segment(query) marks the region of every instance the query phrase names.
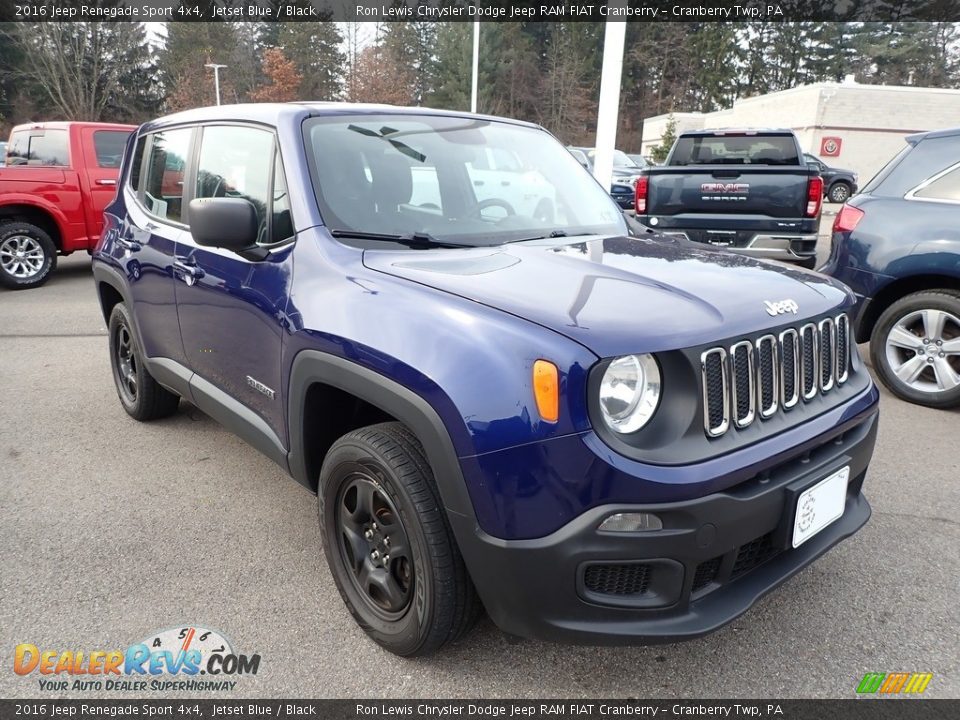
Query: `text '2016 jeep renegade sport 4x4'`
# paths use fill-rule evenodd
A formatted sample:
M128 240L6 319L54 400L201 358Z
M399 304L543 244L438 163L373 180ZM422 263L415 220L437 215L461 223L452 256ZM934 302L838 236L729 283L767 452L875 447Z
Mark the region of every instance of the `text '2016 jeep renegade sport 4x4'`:
M856 352L847 313L854 299L844 286L826 277L670 238L632 236L612 199L553 137L536 126L501 119L433 110L308 103L204 108L145 124L128 141L119 189L95 255L94 273L109 331L110 357L120 402L130 415L144 421L174 412L181 396L246 439L317 494L328 567L351 614L376 641L399 655L425 654L464 633L481 606L510 634L584 643L667 641L695 637L720 627L865 523L871 513L861 488L876 436L878 395ZM499 186L477 200L478 181Z

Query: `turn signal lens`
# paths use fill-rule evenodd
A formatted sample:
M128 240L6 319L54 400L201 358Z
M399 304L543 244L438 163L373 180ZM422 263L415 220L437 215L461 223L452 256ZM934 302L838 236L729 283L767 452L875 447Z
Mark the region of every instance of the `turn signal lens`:
M557 423L559 415L559 375L557 367L551 362L540 359L535 362L533 368L533 386L537 407L541 418L546 422Z

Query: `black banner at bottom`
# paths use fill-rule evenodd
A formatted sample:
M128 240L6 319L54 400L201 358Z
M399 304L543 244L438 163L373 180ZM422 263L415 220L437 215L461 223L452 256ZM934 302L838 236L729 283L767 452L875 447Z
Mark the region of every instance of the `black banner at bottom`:
M703 718L762 718L792 720L870 720L903 719L934 720L960 717L960 700L931 700L916 698L864 699L845 700L437 700L201 700L191 699L169 700L0 700L0 720L51 718L176 718L203 719L230 718L234 720L312 718L335 720L422 718L445 720L456 718L491 720L614 720L652 718L699 720Z

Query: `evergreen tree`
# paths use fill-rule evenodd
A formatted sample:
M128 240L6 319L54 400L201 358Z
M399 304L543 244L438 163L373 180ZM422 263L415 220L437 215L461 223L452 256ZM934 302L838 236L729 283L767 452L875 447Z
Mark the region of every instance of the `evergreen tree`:
M281 48L288 59L293 62L302 78L299 89L299 98L307 100L336 100L341 96L343 89L345 56L340 49L343 39L335 23L327 21L321 22L296 22L274 23L277 27L276 45Z
M463 22L445 22L438 24L436 31L436 54L435 73L433 90L425 100L425 104L440 108L466 111L470 110L472 70L472 24Z

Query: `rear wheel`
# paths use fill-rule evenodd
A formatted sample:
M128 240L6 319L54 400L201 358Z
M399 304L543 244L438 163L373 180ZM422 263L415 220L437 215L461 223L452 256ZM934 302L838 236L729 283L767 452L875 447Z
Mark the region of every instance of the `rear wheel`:
M179 402L179 397L160 386L150 374L143 361L143 354L132 328L132 324L128 311L123 303L117 303L111 313L109 323L109 343L111 363L115 385L119 399L126 412L137 420L146 421L168 416L176 412Z
M383 423L347 433L332 446L324 461L318 487L320 522L326 558L341 596L357 623L373 640L391 652L403 656L427 655L462 634L471 626L479 611L479 603L457 547L427 461L418 440L401 423Z
M27 289L40 286L45 282L56 267L57 250L53 241L45 231L27 222L13 221L0 225L0 285L12 289Z
M892 304L878 319L871 338L871 357L878 376L885 386L898 396L911 402L936 408L946 408L960 405L960 294L941 290L913 293Z

